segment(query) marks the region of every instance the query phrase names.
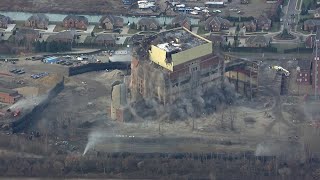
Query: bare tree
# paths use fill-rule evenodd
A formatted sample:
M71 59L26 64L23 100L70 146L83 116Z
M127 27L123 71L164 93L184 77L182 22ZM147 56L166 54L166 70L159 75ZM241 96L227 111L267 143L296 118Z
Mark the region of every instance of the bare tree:
M236 113L233 106L229 107L230 111L229 112L230 125L230 129L233 130L235 130L234 123L236 117Z

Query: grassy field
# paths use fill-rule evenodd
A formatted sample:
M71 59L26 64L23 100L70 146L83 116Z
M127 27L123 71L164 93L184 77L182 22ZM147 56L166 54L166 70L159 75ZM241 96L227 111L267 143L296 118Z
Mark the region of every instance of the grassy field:
M68 30L68 28L63 27L61 23L56 23L56 25L53 31L54 32L59 32L64 30Z
M303 28L303 23L299 23L301 24L298 24L297 31L307 35L311 33L308 31L304 31Z
M270 30L272 32L276 32L280 30L280 25L281 27L280 22L274 22L273 21L272 26Z
M98 33L100 32L107 31L105 30L101 28L100 29L98 25L96 25L93 30L94 33ZM110 30L110 32L111 32L111 31Z
M134 34L140 31L136 29L131 29L131 27L128 31L128 34Z
M300 43L298 44L273 44L270 46L277 48L278 52L279 53L283 53L283 51L287 49L291 49L301 47L301 48L305 47L305 44L304 43Z
M201 35L204 34L209 33L209 31L206 31L204 28L204 26L199 26L198 29L197 34Z
M23 28L25 23L25 21L15 21L14 24L16 24L15 29L18 28Z

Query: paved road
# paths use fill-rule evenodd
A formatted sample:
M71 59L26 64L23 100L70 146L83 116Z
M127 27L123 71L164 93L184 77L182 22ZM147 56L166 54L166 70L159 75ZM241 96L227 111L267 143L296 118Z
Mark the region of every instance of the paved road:
M292 18L296 15L299 14L299 10L296 9L300 9L300 7L296 7L297 5L297 0L289 0L288 4L285 8L284 11L285 15L283 17L283 21L284 27L288 29L290 31L291 31L291 27L289 26L290 24L298 21L296 18Z

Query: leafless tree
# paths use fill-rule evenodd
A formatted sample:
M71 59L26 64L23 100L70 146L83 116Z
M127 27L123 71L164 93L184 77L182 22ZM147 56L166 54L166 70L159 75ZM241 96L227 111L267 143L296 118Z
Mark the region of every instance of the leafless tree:
M231 130L235 130L234 123L236 116L236 111L235 111L233 106L230 106L229 109L230 110L229 113L230 127Z

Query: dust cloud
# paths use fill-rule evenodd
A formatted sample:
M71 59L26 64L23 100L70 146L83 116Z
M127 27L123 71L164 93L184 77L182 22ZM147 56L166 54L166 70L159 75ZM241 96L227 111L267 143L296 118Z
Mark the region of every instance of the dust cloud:
M24 98L20 100L16 103L9 107L9 109L25 109L32 108L32 107L37 105L41 102L47 98L47 95L43 95L39 96L29 96Z
M233 104L237 97L235 90L233 85L227 82L225 82L223 86L213 86L209 88L205 91L198 91L191 95L186 95L179 98L169 105L164 105L159 103L154 99L143 99L139 101L130 104L135 118L139 117L139 119L152 120L162 119L164 117L171 121L178 120L182 120L186 119L190 117L199 117L205 114L210 114L216 111L222 104L229 105Z

